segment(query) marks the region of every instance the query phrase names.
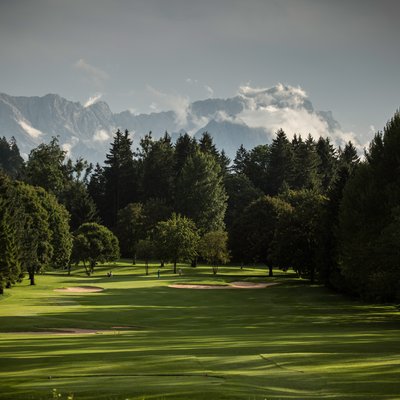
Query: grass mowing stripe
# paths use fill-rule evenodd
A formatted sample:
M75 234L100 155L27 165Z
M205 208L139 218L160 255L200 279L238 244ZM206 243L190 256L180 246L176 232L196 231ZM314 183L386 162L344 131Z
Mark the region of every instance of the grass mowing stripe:
M149 277L144 276L144 266L122 265L115 266L113 279L104 276L114 265L100 267L94 277L86 277L81 269L68 276L58 271L38 276L38 285L32 289L24 283L13 288L1 302L0 316L0 351L3 361L0 365L0 399L48 399L54 387L65 399L70 392L77 399L121 400L126 399L244 399L248 400L285 399L393 399L398 397L398 378L400 374L400 312L390 305L366 304L342 297L318 286L311 286L287 273L279 273L272 279L267 278L265 268L250 268L242 271L237 267L223 267L216 278L212 275L210 266L193 268L182 265L183 277L175 276L169 268L162 270L161 279L155 277L159 265L151 265ZM233 281L264 282L282 281L283 284L259 290L184 290L167 288L170 283L212 283L215 279L218 283L227 284ZM119 330L93 335L3 335L1 331L31 330L34 325L37 329L56 328L109 329L113 326L141 326L144 330ZM56 293L52 289L69 286L98 286L106 288L102 293ZM78 305L58 305L57 302L76 300Z

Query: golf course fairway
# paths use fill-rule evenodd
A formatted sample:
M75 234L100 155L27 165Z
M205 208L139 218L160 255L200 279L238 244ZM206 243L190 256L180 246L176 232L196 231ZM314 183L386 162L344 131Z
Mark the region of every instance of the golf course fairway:
M400 399L400 313L394 305L379 305L364 303L338 294L296 278L293 274L276 271L274 278L268 278L264 268L221 267L217 276L213 276L210 266L189 267L181 265L183 276L174 275L169 265L161 269L161 277L157 279L158 265L150 265L150 275L145 275L143 266L120 263L97 267L94 275L88 278L82 269L72 271L71 277L62 271L50 271L37 277L37 286L30 286L27 279L6 292L0 300L0 399L208 399L252 399ZM232 282L277 283L266 287L230 287L225 290L168 287L179 284L226 286ZM111 269L113 277L106 277Z

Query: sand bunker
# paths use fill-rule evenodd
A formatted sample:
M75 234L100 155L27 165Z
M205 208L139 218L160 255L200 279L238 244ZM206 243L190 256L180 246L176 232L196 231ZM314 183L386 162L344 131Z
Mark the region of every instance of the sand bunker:
M70 328L54 328L45 330L35 331L5 332L1 332L5 334L22 335L70 335L93 334L100 334L115 333L116 329L130 330L134 330L134 327L112 327L112 329L92 329Z
M231 285L236 288L245 289L259 289L277 285L279 284L278 282L264 283L258 283L242 281L238 281L236 282L232 282Z
M10 332L3 332L7 334L22 335L67 335L88 334L93 334L102 333L105 331L101 330L84 329L68 328L65 328L61 329L57 329L38 331L32 331Z
M233 282L228 285L215 285L193 284L178 284L168 285L172 288L185 289L211 289L215 290L232 289L260 289L279 284L278 282L270 283L255 283L251 282L237 281L238 282Z
M85 293L92 292L101 292L105 289L104 288L93 286L76 286L78 287L73 287L59 288L54 290L54 291L61 292L73 292L78 293L87 292Z

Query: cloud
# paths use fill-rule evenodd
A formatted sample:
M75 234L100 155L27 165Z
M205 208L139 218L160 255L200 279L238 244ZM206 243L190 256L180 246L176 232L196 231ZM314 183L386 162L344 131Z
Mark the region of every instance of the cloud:
M104 71L98 68L91 65L83 59L79 59L73 66L78 70L82 72L85 76L95 87L99 88L103 86L104 82L105 81L109 78L108 74Z
M202 84L199 80L191 78L186 78L185 81L188 84L197 88L205 89L208 96L210 97L214 97L214 91L210 86L206 84Z
M35 128L34 128L26 122L21 120L17 123L21 126L24 131L28 133L31 137L36 139L42 135L43 135L43 132Z
M63 150L68 154L65 154L69 157L71 156L71 152L73 147L74 147L78 144L79 140L79 138L75 136L72 136L71 138L71 142L67 142L61 145L62 150Z
M361 149L355 134L352 132L343 131L330 112L317 112L310 101L306 92L300 87L287 86L279 83L275 86L270 88L254 88L248 85L239 87L238 94L245 106L241 112L234 117L237 122L244 123L250 127L255 128L262 128L271 133L275 133L279 129L283 129L290 138L297 133L305 136L310 133L316 139L320 136L324 137L329 136L338 145L343 145L350 140Z
M146 85L147 90L154 99L150 105L150 109L155 112L162 111L174 111L175 115L176 123L180 126L184 127L187 123L189 104L190 106L190 100L187 96L183 96L178 94L170 94L164 93L156 89L149 85Z
M93 136L93 140L96 142L103 142L108 140L112 138L112 135L104 129L98 129Z
M197 79L187 78L186 78L185 82L192 85L194 84L198 84L198 80Z
M205 88L207 92L210 97L214 97L214 91L209 85L205 85L204 88Z
M92 105L98 101L102 96L102 94L100 93L98 93L92 96L85 102L84 107L86 108Z

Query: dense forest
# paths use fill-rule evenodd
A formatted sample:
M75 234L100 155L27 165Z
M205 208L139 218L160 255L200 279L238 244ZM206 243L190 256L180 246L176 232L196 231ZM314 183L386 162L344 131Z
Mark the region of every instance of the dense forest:
M270 277L276 269L293 269L301 278L320 283L345 293L379 301L400 301L400 173L400 115L398 111L382 131L377 133L361 160L351 142L340 148L335 148L328 138L295 135L291 141L281 129L277 132L271 144L260 145L250 150L240 147L232 161L223 152L218 150L207 132L198 141L186 134L181 135L174 144L167 133L159 140L153 140L151 133L142 138L138 148L134 151L129 132L116 131L103 165L92 166L82 159L71 161L61 147L57 138L32 150L26 162L21 158L16 141L0 138L0 293L22 279L25 271L33 285L37 273L48 267L69 270L74 263L82 262L89 276L94 270L97 263L115 260L121 255L135 262L137 257L148 265L149 260L159 260L161 264L173 263L175 273L178 262L190 262L194 268L198 260L208 262L218 274L218 265L231 261L239 265L258 263L264 264Z

